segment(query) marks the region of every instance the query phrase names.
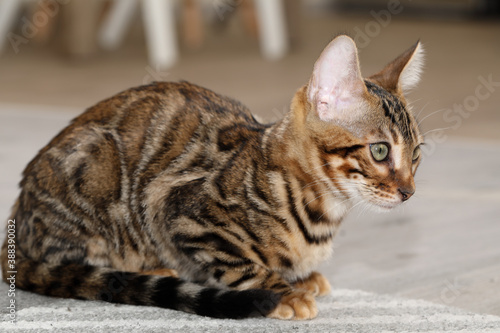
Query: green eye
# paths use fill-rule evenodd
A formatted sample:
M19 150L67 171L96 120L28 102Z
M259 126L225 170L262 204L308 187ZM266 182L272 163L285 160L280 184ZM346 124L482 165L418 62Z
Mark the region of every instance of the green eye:
M413 150L412 161L414 162L420 157L421 151L419 147L416 147L414 151Z
M381 143L371 144L370 147L371 153L373 157L376 161L382 161L386 159L388 155L389 151L389 148L387 144Z

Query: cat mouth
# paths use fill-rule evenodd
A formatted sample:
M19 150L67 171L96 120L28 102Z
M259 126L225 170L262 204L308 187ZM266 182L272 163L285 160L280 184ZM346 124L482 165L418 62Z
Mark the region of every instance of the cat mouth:
M389 209L389 210L394 208L398 206L400 204L398 203L391 204L387 203L379 203L378 206L384 209Z
M383 202L379 201L375 202L372 201L371 203L373 207L377 210L385 212L389 211L397 207L402 203L400 202Z
M390 201L379 198L370 193L368 196L364 196L362 192L360 190L359 193L364 200L366 202L374 209L380 211L386 212L391 210L399 206L402 202L403 201L398 200Z

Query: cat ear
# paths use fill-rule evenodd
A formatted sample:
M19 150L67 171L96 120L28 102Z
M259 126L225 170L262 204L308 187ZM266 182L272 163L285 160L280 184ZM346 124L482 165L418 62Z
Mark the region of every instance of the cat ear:
M389 91L407 93L417 85L420 80L420 75L422 70L424 58L424 51L420 41L419 41L390 63L380 72L370 77L370 79L378 82L383 87Z
M353 107L358 104L366 90L360 71L356 46L353 40L347 36L341 35L330 42L321 54L314 66L313 73L308 88L308 99L316 110L319 117L322 121L343 120L349 120L356 116Z

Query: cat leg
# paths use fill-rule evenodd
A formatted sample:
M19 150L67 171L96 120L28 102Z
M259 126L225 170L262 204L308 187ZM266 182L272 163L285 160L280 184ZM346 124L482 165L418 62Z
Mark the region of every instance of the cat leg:
M267 315L269 318L282 319L302 320L315 318L318 312L315 300L313 295L310 291L302 289L297 289L290 285L276 272L274 272L264 281L263 289L269 289L279 291L282 293L282 297L276 308Z
M290 293L283 296L276 308L267 315L267 317L277 319L288 319L299 320L312 319L316 317L318 312L314 296L308 291L304 290L294 289Z
M269 270L257 265L253 265L250 267L247 266L244 270L231 270L227 271L222 275L220 280L228 286L232 288L241 290L250 289L263 289L270 290L282 296L278 299L272 300L264 304L255 304L258 310L260 306L264 309L271 307L275 308L266 317L278 319L284 319L303 320L315 318L318 312L315 300L313 294L308 290L295 288L282 278L280 274Z
M315 296L321 296L329 294L331 290L331 287L329 282L321 273L313 271L307 278L299 280L293 284L295 288L307 290Z
M176 270L172 269L161 268L161 269L146 271L139 272L143 275L155 275L167 277L179 277L178 273Z
M233 244L214 233L207 233L204 237L192 238L179 238L176 245L176 249L186 249L190 251L184 254L186 268L191 267L190 275L184 278L209 286L228 288L241 291L256 290L267 290L273 293L269 298L253 304L256 313L264 314L268 317L280 319L287 319L302 320L315 318L318 312L315 299L310 291L296 288L278 273L263 265L258 264L249 259L247 255ZM203 241L203 248L197 243ZM193 255L193 248L198 250Z

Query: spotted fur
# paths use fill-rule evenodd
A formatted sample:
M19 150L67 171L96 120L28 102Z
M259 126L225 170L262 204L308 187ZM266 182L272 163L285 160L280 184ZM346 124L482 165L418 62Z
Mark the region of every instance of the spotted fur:
M324 75L328 68L316 73L333 51L338 57L331 60L335 66L358 66L354 44L348 37L340 36L329 45L316 64L312 79L294 95L290 111L280 122L263 125L240 103L188 82L159 82L127 90L95 105L77 118L38 153L25 169L20 194L11 217L17 222L16 287L45 295L164 307L213 317L236 318L260 315L284 319L312 319L317 312L313 296L328 293L328 280L312 270L331 255L332 241L345 214L359 201L383 209L391 208L408 199L414 191L413 175L420 160L412 158L422 139L417 125L397 82L415 52L420 52L418 44L391 63L379 74L358 82L355 68L339 75L350 75L339 88L347 99L335 102L335 97L322 95L330 81L316 75ZM388 159L377 163L370 152L370 144L384 142L391 147ZM6 242L2 252L3 277L8 277Z

